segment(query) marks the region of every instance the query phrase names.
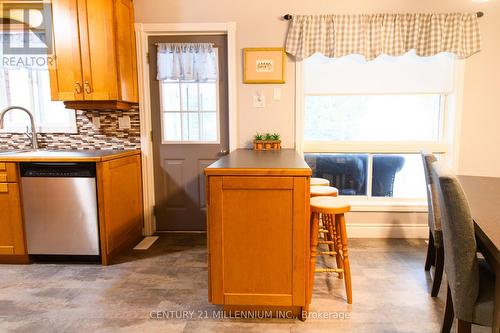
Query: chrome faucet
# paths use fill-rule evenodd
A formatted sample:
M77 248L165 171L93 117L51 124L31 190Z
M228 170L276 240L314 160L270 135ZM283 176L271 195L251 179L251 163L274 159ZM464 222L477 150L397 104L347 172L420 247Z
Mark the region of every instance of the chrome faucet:
M37 135L34 120L33 114L25 108L18 106L11 106L6 108L0 112L0 129L3 129L4 125L4 117L7 112L11 110L15 110L15 109L23 111L28 114L29 118L30 118L31 130L31 134L32 148L34 149L38 149Z

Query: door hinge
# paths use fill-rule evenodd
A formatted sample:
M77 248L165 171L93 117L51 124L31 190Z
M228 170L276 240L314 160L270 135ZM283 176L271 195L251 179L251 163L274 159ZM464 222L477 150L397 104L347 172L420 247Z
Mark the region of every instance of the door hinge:
M153 211L153 216L154 216L158 215L155 213L157 212L156 209L156 205L153 205L152 209Z
M153 142L153 132L151 129L150 134L150 142Z
M150 55L148 51L146 54L147 62L147 64L150 64L150 58L149 57Z

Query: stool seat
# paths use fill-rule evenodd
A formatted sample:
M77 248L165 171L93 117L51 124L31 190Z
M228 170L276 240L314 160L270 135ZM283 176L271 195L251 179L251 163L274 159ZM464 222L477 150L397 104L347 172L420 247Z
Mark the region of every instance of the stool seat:
M310 195L311 197L322 196L331 196L335 197L338 196L338 189L334 187L328 186L311 186L310 191Z
M314 178L314 177L310 179L310 185L313 186L329 186L330 184L329 180L322 178Z
M349 203L342 199L330 196L317 196L310 199L310 203L311 211L316 213L327 214L342 214L350 211L351 207Z

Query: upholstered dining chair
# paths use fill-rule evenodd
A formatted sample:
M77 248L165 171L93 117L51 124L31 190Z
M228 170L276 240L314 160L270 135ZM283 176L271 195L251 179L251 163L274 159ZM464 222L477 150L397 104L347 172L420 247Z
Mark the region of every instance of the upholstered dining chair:
M428 243L427 254L425 264L425 270L430 271L431 267L434 266L434 275L432 279L431 297L436 297L439 291L442 279L444 267L444 255L442 234L441 225L441 219L438 199L436 185L433 180L431 167L432 163L436 161L436 157L431 153L423 151L421 152L427 188L428 214L429 238Z
M483 326L492 326L494 303L495 276L485 260L477 258L477 247L475 237L473 220L465 194L456 176L446 167L438 162L432 163L433 179L437 186L437 190L441 211L441 217L444 251L445 270L448 283L447 298L442 333L449 333L455 316L458 320L458 333L471 332L471 323Z

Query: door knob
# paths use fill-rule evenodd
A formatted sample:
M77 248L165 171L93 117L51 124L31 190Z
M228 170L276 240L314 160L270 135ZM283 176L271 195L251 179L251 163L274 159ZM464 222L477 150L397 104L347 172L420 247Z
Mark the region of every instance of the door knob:
M219 154L221 156L229 155L227 154L229 153L228 150L224 150L224 149L220 151Z

